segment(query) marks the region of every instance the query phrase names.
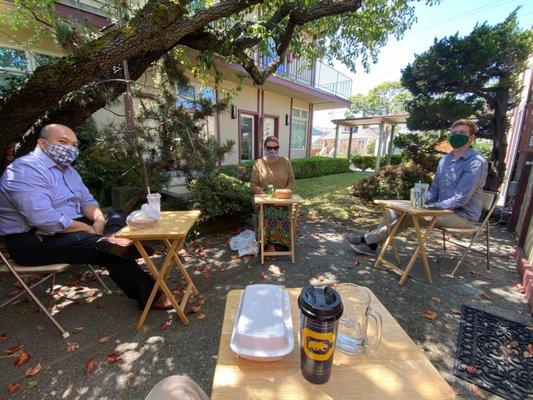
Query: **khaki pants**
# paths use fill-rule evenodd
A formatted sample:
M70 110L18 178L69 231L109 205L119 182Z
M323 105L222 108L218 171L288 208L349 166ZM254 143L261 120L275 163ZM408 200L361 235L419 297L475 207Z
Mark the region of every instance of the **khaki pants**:
M438 228L472 228L474 223L454 213L453 214L437 217L436 221L434 226ZM388 235L387 227L383 219L377 229L368 232L364 235L365 241L369 244L380 244L385 241ZM397 234L413 226L411 215L405 215L401 223L396 232ZM399 213L393 210L387 209L389 219L391 228L396 224L399 217ZM420 226L427 226L432 218L427 217L418 219Z

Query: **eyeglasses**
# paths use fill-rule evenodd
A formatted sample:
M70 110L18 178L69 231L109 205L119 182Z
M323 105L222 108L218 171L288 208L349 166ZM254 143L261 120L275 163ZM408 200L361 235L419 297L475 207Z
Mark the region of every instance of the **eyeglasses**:
M265 146L266 150L279 150L279 146Z
M453 134L458 134L470 136L470 132L463 131L459 130L451 130L450 133Z

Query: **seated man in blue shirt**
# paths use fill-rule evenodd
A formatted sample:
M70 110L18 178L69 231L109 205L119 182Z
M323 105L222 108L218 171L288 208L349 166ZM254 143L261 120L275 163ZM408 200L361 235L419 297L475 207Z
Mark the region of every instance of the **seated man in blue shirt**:
M75 133L64 125L51 124L43 128L34 151L13 161L7 168L0 179L0 232L10 256L19 264L33 266L61 263L74 263L98 265L107 268L111 278L127 296L137 301L140 307L145 306L154 284L152 277L140 268L134 259L140 256L128 242L120 244L120 239L113 239L112 234L119 230L125 223L124 215L114 214L107 222L98 204L82 181L80 176L71 164L78 155L78 142ZM159 309L171 309L171 303L161 293L152 308Z
M432 183L426 197L426 206L430 208L454 210L454 214L438 217L434 226L444 228L469 228L480 219L482 208L482 190L485 184L488 166L485 158L470 147L475 139L476 125L469 120L462 119L452 123L449 141L452 147L452 151L441 159ZM388 235L387 228L383 221L377 229L360 235L351 232L344 235L346 242L358 253L368 255L375 254L378 244L382 243ZM404 230L412 225L412 219L404 218L398 228L397 232ZM392 210L387 210L390 214L390 219L394 224L398 217Z

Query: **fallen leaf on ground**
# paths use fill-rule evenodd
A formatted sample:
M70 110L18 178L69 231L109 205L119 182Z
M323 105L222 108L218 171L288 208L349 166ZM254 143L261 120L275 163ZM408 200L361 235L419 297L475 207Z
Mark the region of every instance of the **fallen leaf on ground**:
M79 327L75 327L73 331L76 333L79 333L83 331L84 329L84 327L82 326L77 326Z
M27 353L23 352L22 354L15 359L14 363L15 367L19 367L24 364L31 360L31 355Z
M436 297L432 297L432 300L436 302L437 303L441 303L442 301L440 298L435 296Z
M195 304L195 305L191 307L188 311L188 314L195 314L202 310L202 305L200 304Z
M501 347L500 345L500 350L502 353L502 355L507 356L512 353L512 349L508 347L502 345Z
M20 344L8 348L4 350L4 353L7 355L11 355L17 352L23 348L23 346L24 345Z
M128 387L129 388L133 388L135 385L136 376L133 374L131 374L127 379L126 384Z
M202 313L203 314L198 314L195 316L197 319L202 320L206 318L206 315Z
M470 374L475 374L477 372L477 368L476 367L472 365L468 365L466 368L467 372Z
M100 343L104 343L108 341L109 340L109 336L103 336L99 338L98 341Z
M168 329L169 325L171 324L171 320L166 320L160 325L159 329L160 331L164 331Z
M112 354L107 355L107 361L109 364L113 364L120 360L122 355L114 353Z
M450 310L453 314L460 315L462 314L460 310L458 309L452 309Z
M533 358L533 343L529 343L527 347L526 351L523 352L524 359L525 358Z
M434 311L428 310L421 315L425 318L431 320L435 320L438 315L438 313Z
M25 352L21 349L12 354L13 359L14 358L17 358L23 354Z
M4 342L8 340L11 336L11 334L7 333L2 333L4 334L0 334L0 342Z
M96 367L97 363L97 361L93 359L90 359L85 362L84 370L86 374L92 373Z
M491 298L491 295L485 292L482 292L481 295L482 298L487 300L491 300L492 296Z
M485 399L486 397L483 391L477 386L472 384L469 388L471 389L469 390L481 399Z
M28 387L31 388L35 388L37 386L38 382L36 381L28 381Z
M67 342L67 344L65 350L68 352L72 352L79 348L79 344L76 342Z
M25 374L29 377L33 376L37 374L41 371L42 367L40 363L36 365L27 369Z
M37 325L35 329L40 332L44 331L45 329L45 327L41 325Z
M20 386L21 385L17 382L11 382L8 386L8 392L10 395L15 393L19 390Z

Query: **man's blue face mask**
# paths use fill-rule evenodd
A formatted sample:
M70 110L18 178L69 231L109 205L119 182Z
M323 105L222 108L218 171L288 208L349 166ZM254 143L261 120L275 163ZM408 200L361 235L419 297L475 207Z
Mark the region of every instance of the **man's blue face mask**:
M69 145L57 144L52 144L46 141L46 147L44 151L48 156L58 164L62 166L67 166L71 164L76 159L79 154L78 148Z

